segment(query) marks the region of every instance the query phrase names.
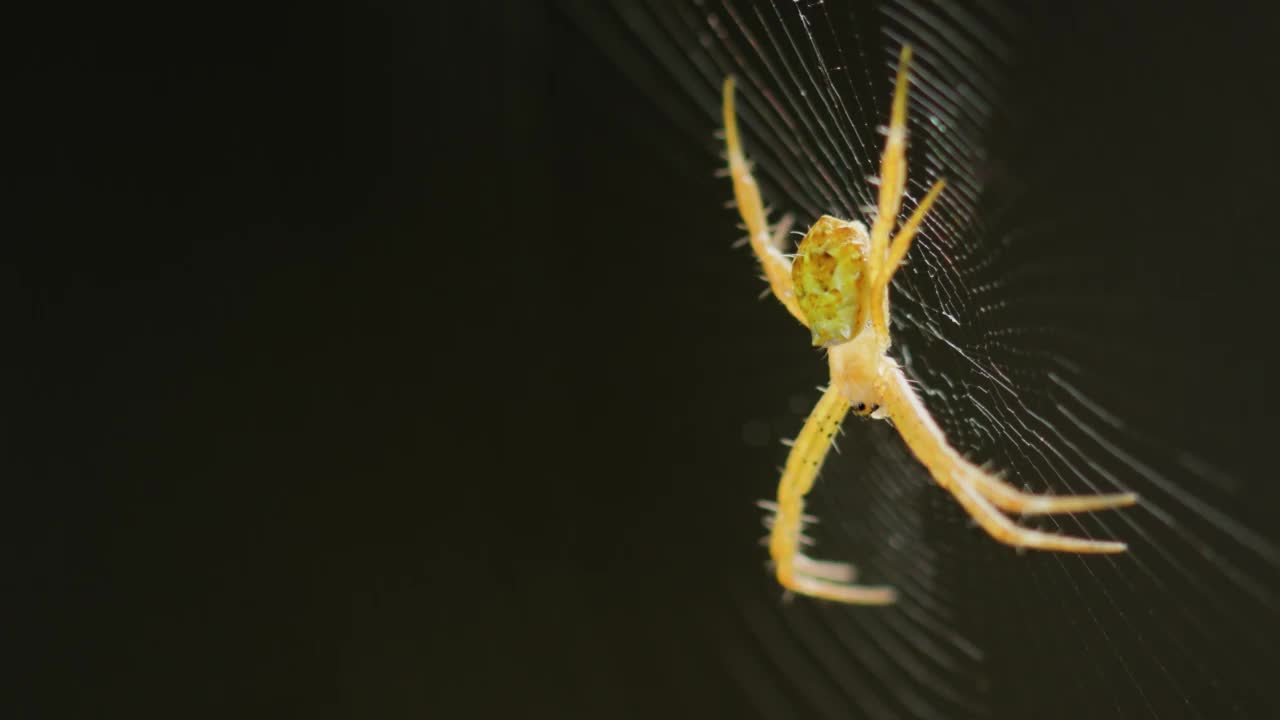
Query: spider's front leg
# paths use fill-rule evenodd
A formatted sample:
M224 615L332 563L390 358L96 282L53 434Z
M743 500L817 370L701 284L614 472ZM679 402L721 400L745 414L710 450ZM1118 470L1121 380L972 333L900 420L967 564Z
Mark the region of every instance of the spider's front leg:
M1106 554L1124 552L1127 546L1123 542L1102 541L1039 531L1017 525L999 510L1024 512L1030 514L1075 513L1123 507L1137 503L1137 496L1131 493L1073 496L1034 495L1021 492L967 460L948 443L944 434L894 361L885 357L881 362L880 396L889 417L910 450L927 469L938 484L953 495L977 523L994 539L1015 547L1063 552Z
M896 597L894 590L888 587L851 584L854 574L853 567L842 563L815 560L804 555L800 550L804 523L804 498L812 489L835 434L849 410L849 404L833 383L820 399L793 443L779 486L769 541L769 548L779 583L789 590L802 594L845 603L882 605L893 603Z
M884 407L882 414L891 418L913 453L927 466L936 480L956 497L976 521L993 537L1010 545L1050 550L1093 553L1121 552L1126 548L1123 543L1087 540L1030 530L1015 524L999 510L1027 514L1050 514L1085 512L1122 507L1137 503L1137 496L1131 493L1067 496L1036 495L1023 492L964 458L952 448L894 361L884 355L891 343L888 326L888 286L907 254L923 220L945 185L938 180L892 239L888 237L895 224L906 179L906 100L911 49L904 46L900 59L888 135L881 163L878 213L871 232L869 304L872 326L878 345L877 393Z
M782 253L786 246L786 236L791 227L792 218L785 215L772 233L769 228L761 194L742 149L737 125L734 98L734 79L730 77L725 80L723 91L723 120L725 128L726 152L733 184L736 204L748 232L748 238L773 293L796 319L807 326L807 321L794 296L790 260Z

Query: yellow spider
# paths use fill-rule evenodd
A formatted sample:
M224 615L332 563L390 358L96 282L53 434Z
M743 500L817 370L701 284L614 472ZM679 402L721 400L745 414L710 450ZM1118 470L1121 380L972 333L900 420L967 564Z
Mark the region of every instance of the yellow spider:
M1092 540L1032 530L1018 525L1000 511L1022 514L1076 513L1128 506L1138 501L1135 494L1056 496L1024 493L963 457L949 442L913 389L899 365L887 353L890 347L888 291L891 279L908 252L913 237L945 183L939 179L894 236L905 183L906 109L910 47L902 48L886 144L881 163L878 210L869 234L864 224L823 215L806 233L792 262L781 252L792 220L786 216L771 233L758 188L743 153L736 124L733 77L723 83L723 111L728 160L737 206L749 233L750 242L774 294L795 318L811 330L813 346L827 348L831 382L795 439L778 487L776 503L761 503L773 513L768 547L779 583L789 591L830 600L858 604L890 604L896 599L893 588L853 584L855 569L849 564L811 559L799 550L805 523L804 498L814 484L835 433L851 408L858 415L890 420L914 455L930 472L935 481L954 496L976 522L996 540L1016 547L1079 553L1116 553L1126 551L1125 543Z

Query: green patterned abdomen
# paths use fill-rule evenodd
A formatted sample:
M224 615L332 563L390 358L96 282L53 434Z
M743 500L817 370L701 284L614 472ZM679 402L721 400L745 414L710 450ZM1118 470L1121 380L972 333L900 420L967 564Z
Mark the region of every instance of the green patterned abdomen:
M861 299L864 279L866 232L861 224L844 221L824 215L810 229L800 244L792 269L795 297L808 322L814 346L833 346L849 341L858 333L864 321Z

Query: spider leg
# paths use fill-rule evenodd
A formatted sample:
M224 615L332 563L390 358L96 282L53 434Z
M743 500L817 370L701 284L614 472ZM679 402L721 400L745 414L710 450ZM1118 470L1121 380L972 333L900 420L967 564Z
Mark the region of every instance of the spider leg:
M879 276L882 287L887 286L898 269L910 248L911 244L920 225L934 202L945 186L945 181L939 178L917 206L912 215L891 241L888 259L883 271Z
M912 55L911 47L905 44L901 50L885 147L881 159L877 213L870 232L870 252L867 260L870 278L869 290L870 294L869 316L876 334L887 348L889 342L887 286L898 263L890 262L890 237L897 224L906 178L907 97L909 82L909 66ZM927 197L916 210L917 226L933 200ZM915 231L913 227L899 243L903 257ZM940 192L941 188L936 184L934 189ZM930 192L931 197L936 197L936 192Z
M1079 513L1130 506L1138 502L1138 496L1133 493L1100 494L1092 495L1052 495L1025 493L997 477L966 461L967 467L961 469L962 479L1001 510L1026 515Z
M773 293L796 319L807 326L807 321L794 296L791 272L791 262L782 253L791 223L784 218L776 234L770 232L758 184L752 175L741 146L736 119L734 99L734 78L727 77L723 89L723 118L729 168L733 183L736 204L747 229L751 246L762 267Z
M791 214L787 212L774 227L770 240L770 245L780 253L788 249L788 236L794 224L795 217Z
M1002 543L1016 547L1060 552L1109 554L1124 552L1128 547L1122 542L1100 541L1034 530L1020 526L999 511L972 486L963 481L959 481L949 486L943 484L961 504L975 521L994 539Z
M871 229L871 250L869 260L873 279L879 282L883 272L890 235L897 223L906 176L906 109L908 85L908 69L912 54L910 46L904 45L900 55L886 143L881 159L877 214Z
M804 497L811 491L831 444L831 440L849 410L848 403L834 384L822 396L794 441L779 485L774 518L769 539L769 548L778 581L783 587L798 593L835 601L856 604L891 604L897 596L891 587L850 584L856 574L851 566L841 563L815 560L807 557L800 550L804 520Z
M840 562L816 560L799 553L794 559L795 570L804 576L831 581L838 583L850 583L856 579L857 573L853 565Z
M1036 549L1082 553L1118 553L1126 550L1125 543L1093 540L1038 531L1019 526L997 509L1042 513L1081 512L1132 504L1138 498L1130 494L1086 496L1039 496L1022 493L973 465L948 444L944 434L910 386L903 372L892 359L884 358L881 370L881 403L910 450L930 472L937 483L957 499L975 521L995 539L1009 545Z

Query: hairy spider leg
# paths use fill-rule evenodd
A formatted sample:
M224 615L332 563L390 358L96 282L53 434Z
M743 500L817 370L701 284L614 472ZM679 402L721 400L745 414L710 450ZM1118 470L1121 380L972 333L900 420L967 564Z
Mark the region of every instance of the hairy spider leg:
M1132 494L1072 497L1026 496L1006 485L1004 490L992 491L993 486L1005 484L970 463L944 441L945 436L908 382L900 367L891 358L884 358L881 379L883 384L881 400L896 428L917 459L927 467L937 483L952 494L985 531L997 541L1017 547L1077 553L1118 553L1127 550L1123 542L1100 541L1037 531L1019 526L998 511L992 503L1007 505L1025 504L1041 513L1082 511L1129 505L1137 500ZM1018 499L1017 494L1034 502ZM1000 497L999 502L988 494Z
M1138 502L1138 496L1133 493L1124 493L1085 495L1051 495L1027 493L1020 490L979 467L965 460L963 466L957 469L961 477L960 482L967 483L999 509L1024 515L1065 514L1087 512L1131 506Z
M952 457L948 467L956 471L956 482L966 483L998 508L1023 514L1051 514L1083 512L1127 506L1136 503L1138 497L1131 493L1078 496L1051 496L1024 493L969 462L949 447L943 445ZM900 195L905 182L905 117L908 69L911 53L909 46L904 46L900 60L891 122L882 163L879 213L872 231L873 249L876 241L875 228L880 227L883 237L892 230L901 201ZM939 178L889 243L886 255L872 250L871 257L873 284L869 289L873 323L884 350L891 344L888 329L888 285L906 257L915 235L931 207L945 186L945 181ZM885 195L892 190L898 195Z
M886 288L889 279L888 252L891 233L896 226L906 179L906 113L909 65L912 55L911 47L904 44L900 55L886 143L881 158L877 213L870 231L870 260L872 288ZM870 314L874 329L880 337L888 337L888 328L880 292L874 292L873 299L876 305Z
M897 597L891 587L858 585L849 582L856 576L852 566L842 563L815 560L804 555L800 550L804 521L804 499L813 487L832 442L833 437L849 410L849 404L833 384L825 391L794 441L778 488L775 515L769 538L769 548L777 579L783 587L798 593L845 603L876 605L892 604Z
M878 263L873 255L871 260L873 281L869 289L870 316L873 320L872 328L878 338L881 353L887 352L891 344L891 338L888 331L889 319L889 306L888 291L890 282L903 261L922 222L938 196L945 187L945 180L938 179L925 197L917 206L912 215L891 241L888 257L883 264Z
M760 190L743 152L736 120L734 93L735 86L734 77L727 77L724 83L722 108L729 169L733 184L736 204L748 232L750 244L764 271L767 280L773 293L799 322L807 327L808 323L794 296L790 261L782 252L786 245L786 233L792 223L788 215L780 222L776 234L770 232Z
M939 178L918 205L910 218L902 226L891 242L888 256L882 271L878 273L882 287L887 287L901 265L911 246L913 240L920 226L937 197L945 187L945 180Z
M911 46L904 45L901 51L885 148L881 158L877 215L871 227L871 249L869 259L871 281L869 318L884 351L890 345L887 289L894 274L901 264L922 221L945 185L944 180L938 179L908 220L891 240L901 206L907 174L906 155L906 112L909 83L909 66L912 56Z

